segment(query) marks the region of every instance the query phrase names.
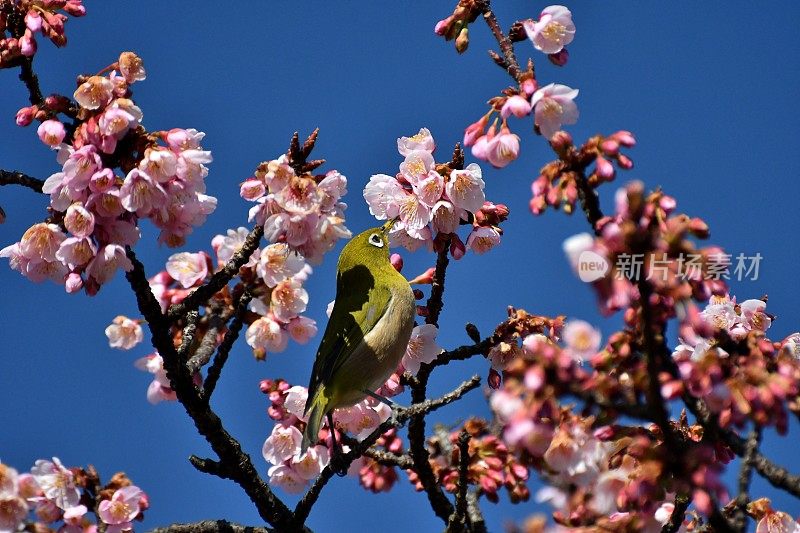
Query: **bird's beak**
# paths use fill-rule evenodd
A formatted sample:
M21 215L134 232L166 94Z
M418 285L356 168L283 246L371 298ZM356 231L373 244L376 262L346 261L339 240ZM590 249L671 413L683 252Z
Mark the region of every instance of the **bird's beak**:
M389 234L388 233L391 229L396 221L397 221L399 217L395 217L395 218L389 220L381 227L381 231L385 234Z

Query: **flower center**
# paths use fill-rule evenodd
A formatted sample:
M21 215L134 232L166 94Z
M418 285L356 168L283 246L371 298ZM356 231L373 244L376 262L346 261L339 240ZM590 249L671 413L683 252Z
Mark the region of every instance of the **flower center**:
M541 33L547 40L551 41L556 42L561 45L563 42L567 34L567 30L564 25L556 21L552 21L545 26Z

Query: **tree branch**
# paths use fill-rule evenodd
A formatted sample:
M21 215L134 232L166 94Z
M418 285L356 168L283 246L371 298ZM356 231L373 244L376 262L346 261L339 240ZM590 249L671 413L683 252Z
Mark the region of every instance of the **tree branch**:
M454 513L450 516L447 527L447 531L462 531L466 529L467 509L468 472L470 463L469 444L471 437L469 433L466 429L462 429L458 439L459 459L458 470L459 474L455 508Z
M125 274L136 296L138 307L147 322L151 332L153 345L164 360L164 366L172 387L187 413L193 420L198 431L209 443L220 459L219 463L229 477L243 488L255 505L262 519L281 530L296 530L293 514L260 477L249 456L242 449L240 443L229 434L216 414L203 399L195 386L189 369L180 361L171 336L171 323L161 311L159 304L152 293L142 264L131 249L127 247L126 252L133 265L133 269ZM253 230L257 234L260 239L260 231Z
M252 526L245 526L229 522L225 520L206 520L201 522L182 524L173 524L169 526L152 529L149 533L271 533L276 530L268 528Z
M688 495L675 495L674 504L674 508L669 520L661 529L661 533L677 533L683 523L685 516L685 514L691 502L691 498Z
M513 44L511 40L502 30L493 11L491 9L490 0L482 0L480 7L483 13L483 17L487 25L490 29L498 44L503 55L501 59L503 64L499 65L504 68L513 79L518 83L521 81L521 70L515 54Z
M219 346L215 357L207 373L206 379L203 386L203 398L207 403L213 393L227 359L232 348L240 333L243 323L243 317L253 296L246 289L240 297L237 306L234 317Z
M42 193L44 181L27 175L18 171L8 171L0 169L0 186L9 185L20 185L31 189L38 193Z
M195 309L207 301L227 284L238 272L240 268L247 262L254 251L258 248L264 232L263 226L257 224L248 235L240 249L235 253L222 269L213 274L210 280L190 293L182 302L173 305L167 310L166 318L172 322L184 315L187 311Z
M745 445L745 452L741 463L738 481L738 493L735 499L736 505L734 516L734 525L739 532L744 533L747 531L748 518L746 506L749 502L749 488L751 480L755 455L758 450L760 444L762 433L761 427L757 426L749 435Z
M466 393L478 387L481 381L480 376L476 375L464 382L455 389L439 398L416 403L407 408L395 408L394 416L384 422L362 441L352 446L350 451L341 455L332 457L330 463L325 467L295 508L295 527L304 523L326 484L333 476L336 471L346 470L356 459L364 454L385 432L394 427L399 427L413 417L428 414L463 397Z

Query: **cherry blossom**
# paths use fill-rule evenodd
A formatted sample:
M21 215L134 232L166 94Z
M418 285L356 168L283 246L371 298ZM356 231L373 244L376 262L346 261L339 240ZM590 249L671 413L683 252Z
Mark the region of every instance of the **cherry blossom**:
M541 13L538 21L528 20L524 22L525 31L537 50L547 54L555 54L559 52L574 39L575 29L570 10L560 5L553 5L545 8Z
M31 472L36 482L43 492L45 497L50 500L58 507L63 510L77 505L80 498L80 494L76 486L73 473L62 465L61 461L57 458L53 457L52 461L44 460L37 460Z
M573 124L577 122L578 116L578 110L574 100L578 94L578 90L559 84L552 83L541 88L534 93L531 102L534 109L534 119L542 134L549 139L560 129L563 124Z
M140 502L143 496L143 493L140 488L132 485L121 488L115 491L110 500L104 500L99 503L98 508L98 514L101 520L109 526L105 530L110 533L118 533L122 531L131 530L132 526L131 522L138 516L141 511Z
M296 427L292 426L283 426L279 424L275 425L271 434L266 440L262 448L262 454L266 460L274 465L280 464L299 454L302 439L302 435Z
M204 253L194 253L182 252L180 253L171 255L168 259L166 265L166 270L182 287L187 288L194 286L205 279L209 271L209 257Z
M115 317L112 323L105 329L105 333L109 340L110 347L124 350L128 350L140 343L143 339L143 331L139 322L124 316L120 315Z
M424 325L414 327L405 353L402 359L402 364L406 371L414 375L419 371L421 363L432 363L443 349L436 342L436 337L438 333L438 329L435 325L429 324L422 324Z
M577 362L581 362L590 358L594 355L600 346L601 336L599 331L583 320L572 320L565 323L563 331L563 337L567 350Z

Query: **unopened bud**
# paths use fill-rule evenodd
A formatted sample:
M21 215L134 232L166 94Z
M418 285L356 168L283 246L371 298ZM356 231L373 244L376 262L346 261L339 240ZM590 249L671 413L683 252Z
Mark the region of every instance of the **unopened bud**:
M415 278L409 281L409 284L430 284L433 282L435 271L435 267L430 267L424 272L419 275Z
M390 256L390 261L392 265L395 269L396 271L401 272L403 267L403 260L402 258L399 254L395 253Z
M494 369L490 369L489 374L487 378L487 382L489 386L493 389L498 390L501 384L502 380L501 375Z
M426 306L422 305L418 305L417 307L416 305L416 311L417 315L421 317L425 317L429 316L429 310Z
M32 122L34 117L38 111L38 106L30 106L28 107L24 107L19 110L16 115L16 124L21 127L28 126Z
M636 143L635 138L631 132L625 130L621 130L611 135L611 138L615 139L622 145L626 147L633 147Z
M424 293L419 289L413 289L413 292L415 300L420 300L424 298Z
M508 35L509 39L513 42L519 42L524 41L528 38L522 21L515 21L509 30Z
M598 156L596 160L596 164L595 171L597 175L601 180L606 181L613 181L615 174L615 170L612 164L606 159L600 156Z
M604 154L608 156L616 156L619 152L619 142L610 138L605 140L601 143L600 147Z
M563 131L558 131L551 137L550 142L551 146L556 153L560 154L562 153L573 145L573 139L571 135L567 132L562 130Z
M466 252L466 248L464 244L459 237L454 233L450 244L450 253L452 257L456 260L460 259L464 256Z
M547 56L551 63L557 66L564 66L568 61L569 57L569 53L567 49L563 48L562 50L556 53L550 54Z
M469 34L468 27L464 26L459 33L456 39L455 44L456 49L459 54L463 53L467 50L469 43Z
M620 154L617 158L618 165L622 168L626 170L633 168L633 162L631 159L624 155Z
M698 218L692 218L689 224L689 229L696 237L701 238L707 238L709 235L709 227L702 219Z

